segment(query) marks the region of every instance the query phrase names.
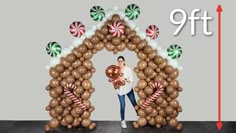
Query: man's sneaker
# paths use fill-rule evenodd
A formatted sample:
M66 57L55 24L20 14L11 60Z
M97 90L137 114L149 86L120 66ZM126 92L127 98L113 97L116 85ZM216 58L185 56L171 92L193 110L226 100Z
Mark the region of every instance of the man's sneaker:
M122 121L121 122L121 127L123 128L127 128L126 121L124 120Z

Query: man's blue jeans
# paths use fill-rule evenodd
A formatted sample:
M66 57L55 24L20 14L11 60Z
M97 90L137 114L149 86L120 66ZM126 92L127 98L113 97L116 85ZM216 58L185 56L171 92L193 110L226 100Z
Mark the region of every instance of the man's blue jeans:
M125 95L120 96L119 94L118 96L120 104L120 110L121 120L124 120L125 118ZM134 107L137 105L134 94L133 89L128 93L127 94L128 98L130 99L131 103L133 106Z

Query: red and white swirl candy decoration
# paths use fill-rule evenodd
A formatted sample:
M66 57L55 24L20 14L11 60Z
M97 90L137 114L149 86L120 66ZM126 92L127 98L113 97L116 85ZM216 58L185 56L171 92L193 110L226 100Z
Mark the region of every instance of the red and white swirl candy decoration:
M151 25L146 29L146 33L147 37L151 38L152 39L156 39L158 37L159 33L159 28L155 25Z
M64 94L68 97L77 105L83 110L86 110L88 108L83 104L85 103L81 102L81 100L70 91L73 90L77 88L75 85L71 84L66 84L66 86L64 88Z
M77 36L81 37L85 32L85 27L82 23L78 21L74 21L70 26L70 33L75 37L79 37Z
M125 30L124 25L123 23L119 21L117 21L113 22L110 26L109 24L109 32L113 35L111 36L120 37L124 34L124 28Z
M141 106L142 109L144 109L148 106L155 100L156 100L159 95L161 95L162 92L163 94L163 90L164 90L162 85L158 82L156 82L150 86L152 89L155 88L157 88L156 92L151 96L145 100L145 101Z

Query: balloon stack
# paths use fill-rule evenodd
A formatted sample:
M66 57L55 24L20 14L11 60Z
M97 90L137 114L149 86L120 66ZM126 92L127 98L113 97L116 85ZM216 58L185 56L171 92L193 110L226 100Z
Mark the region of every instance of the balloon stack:
M49 73L52 78L46 88L48 91L51 99L46 109L52 118L45 127L46 132L59 126L64 126L69 128L82 126L93 130L96 126L95 122L91 121L90 117L95 108L89 99L95 90L94 86L92 85L91 78L96 70L92 63L91 58L99 51L105 49L115 54L125 50L126 48L136 54L139 60L134 70L139 80L134 90L138 95L139 98L137 102L139 104L134 108L137 110L139 117L137 121L133 122L133 126L137 128L141 126L151 125L159 128L163 126L168 125L177 129L182 130L182 124L178 122L177 117L180 112L182 112L182 108L177 99L182 89L177 79L179 73L178 69L169 64L167 59L163 58L156 49L152 48L146 39L142 37L118 14L113 14L110 19L106 19L101 27L101 28L96 29L95 34L90 37L85 37L82 42L79 42L78 46L73 48L71 52L65 56L60 57L60 63L50 67ZM136 19L140 12L138 7L131 5L125 14L129 16L128 22L130 19ZM97 7L90 11L100 10L100 14L91 14L94 20L99 21L103 16L103 9ZM118 68L113 67L116 69L110 69L110 71L106 73L109 78L115 78L119 73ZM109 30L113 23L120 26L119 33L114 33L114 30ZM135 11L134 15L130 14L131 9ZM81 35L76 32L72 34L77 36ZM152 37L155 38L156 34ZM78 23L74 25L78 26Z

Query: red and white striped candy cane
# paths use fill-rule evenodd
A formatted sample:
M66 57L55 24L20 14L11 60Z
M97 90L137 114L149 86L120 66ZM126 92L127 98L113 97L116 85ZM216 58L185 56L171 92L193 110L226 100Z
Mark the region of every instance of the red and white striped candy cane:
M145 101L141 106L142 109L144 109L148 106L160 95L161 95L162 92L163 94L163 90L164 90L162 85L158 82L156 82L150 86L152 89L155 88L157 88L156 92L151 96L145 100Z
M66 84L66 86L64 88L64 94L70 98L71 100L83 110L86 110L88 108L83 104L85 103L81 102L81 100L70 91L77 88L74 84Z

